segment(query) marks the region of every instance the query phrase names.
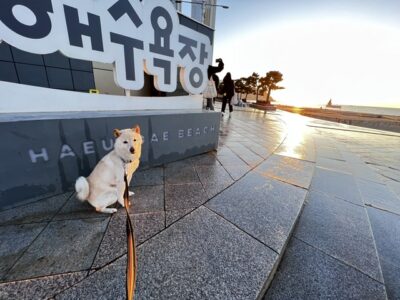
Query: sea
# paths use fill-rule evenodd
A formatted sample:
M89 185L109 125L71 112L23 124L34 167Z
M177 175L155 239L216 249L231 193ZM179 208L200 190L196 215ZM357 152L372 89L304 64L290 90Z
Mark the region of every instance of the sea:
M341 108L328 108L331 109L341 111L346 111L362 113L366 113L379 115L383 115L400 116L400 108L395 108L379 107L361 106L341 105Z

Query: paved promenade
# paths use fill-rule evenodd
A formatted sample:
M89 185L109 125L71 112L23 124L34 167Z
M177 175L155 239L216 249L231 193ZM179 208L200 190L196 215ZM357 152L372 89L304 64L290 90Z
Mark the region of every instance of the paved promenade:
M225 116L221 122L220 141L218 151L136 173L131 186L134 192L132 213L137 238L139 269L136 294L137 299L400 299L400 134L385 132L312 119L284 112L265 113L247 109L234 112L232 119ZM125 299L125 215L122 209L112 216L95 213L89 204L79 202L72 193L66 193L0 212L0 299Z

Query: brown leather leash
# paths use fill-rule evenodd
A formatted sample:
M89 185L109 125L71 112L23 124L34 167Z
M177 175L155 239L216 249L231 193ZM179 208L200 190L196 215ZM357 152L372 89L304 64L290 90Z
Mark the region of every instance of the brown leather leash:
M126 223L127 245L127 257L126 280L126 299L133 300L134 298L136 284L137 262L135 243L134 231L132 221L129 212L130 205L127 175L124 171L125 190L124 195L124 204L127 216Z

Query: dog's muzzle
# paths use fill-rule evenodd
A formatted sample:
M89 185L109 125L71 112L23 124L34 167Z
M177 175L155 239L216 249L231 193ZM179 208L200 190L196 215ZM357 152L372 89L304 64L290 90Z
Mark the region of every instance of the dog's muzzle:
M135 150L132 146L129 150L131 154L134 154L135 152Z

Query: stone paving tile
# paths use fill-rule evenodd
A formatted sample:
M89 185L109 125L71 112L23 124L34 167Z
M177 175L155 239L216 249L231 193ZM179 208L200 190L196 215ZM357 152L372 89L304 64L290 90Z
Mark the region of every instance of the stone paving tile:
M311 191L294 234L296 237L329 255L345 263L354 267L378 281L383 282L383 280L373 236L371 231L367 213L364 208L336 198L313 191Z
M9 272L6 277L7 280L13 280L24 279L46 275L84 270L89 269L92 263L97 249L100 243L108 222L108 218L96 219L71 220L52 222L48 226L32 244L29 248Z
M386 183L384 184L386 184L388 188L389 187L391 191L395 193L400 200L400 182L397 182L392 180L388 180L384 182Z
M379 256L383 275L389 299L400 299L400 220L400 216L377 209L368 207L367 209Z
M391 181L396 182L400 184L400 172L398 171L385 166L379 166L372 164L368 164L368 166L379 174L383 176L382 180L385 182L388 180ZM390 163L386 163L386 164L390 166Z
M186 160L185 161L181 161L173 163L166 165L165 172L165 182L168 184L178 184L198 182L199 180L193 165L192 165L190 161Z
M206 206L258 239L279 253L286 241L293 227L302 207L306 193L304 189L297 187L266 177L254 172L250 173L219 195L206 204Z
M33 224L14 225L0 226L0 280L3 280L7 272L24 252L45 227L47 223L35 223Z
M395 213L400 214L400 199L385 185L369 181L359 179L357 182L361 195L363 200L366 205L371 205L375 207L387 210Z
M196 170L202 184L203 184L207 196L209 200L210 199L225 189L234 182L228 172L221 166L196 166Z
M51 220L51 219L59 210L71 195L73 193L67 193L56 196L44 199L39 201L0 212L0 225L11 224L19 224L37 222L46 222Z
M214 151L203 154L195 156L190 158L190 160L194 166L209 165L221 165L216 157L216 156Z
M363 164L364 163L362 159L357 155L345 149L341 148L340 151L340 152L342 156L346 162L352 165L361 164ZM347 145L351 143L352 142L349 142L345 144Z
M42 299L48 299L52 298L55 294L60 292L77 283L81 280L86 276L87 272L78 272L72 273L45 277L35 279L12 282L8 283L0 284L0 299L17 299L21 300Z
M341 160L343 161L344 159L339 150L335 147L317 146L316 149L317 160L319 158L327 158L337 160Z
M312 147L300 144L294 146L285 142L279 146L279 148L273 153L294 158L308 161L313 162L315 162L316 158L315 151Z
M371 278L329 256L306 244L294 238L290 242L285 254L272 283L264 299L264 300L285 299L362 299L377 300L386 299L386 295L384 286Z
M368 207L367 210L371 224L372 230L374 235L376 246L378 251L379 257L384 259L388 262L400 268L400 216L387 212L373 208Z
M202 208L175 224L158 236L139 247L138 254L138 261L139 271L135 299L255 299L265 280L265 274L271 270L276 260L276 254L206 209ZM56 299L125 299L125 264L117 261L92 274L86 279L73 287L56 296Z
M139 186L158 185L162 185L164 182L164 169L161 167L155 167L153 168L139 171L134 173L134 174L131 181L130 186L135 186L133 187Z
M377 174L366 164L365 163L361 157L355 154L345 150L341 151L341 152L353 174L355 177L360 178L366 180L382 183L382 177ZM372 150L367 150L370 151Z
M190 209L176 210L172 210L166 211L166 224L167 228L169 226L193 210L191 207Z
M260 291L277 258L275 253L204 207L201 207L173 225L159 235L139 247L138 256L139 270L137 284L136 299L255 299Z
M87 278L71 288L55 296L55 299L65 299L67 300L74 299L126 299L125 288L125 278L126 266L117 264L112 264L100 270L93 273Z
M367 164L363 163L359 164L357 163L355 164L350 164L351 166L351 170L354 176L361 179L371 181L378 183L383 183L383 181L382 177L372 170Z
M251 170L251 167L248 165L235 154L231 154L233 155L225 155L217 156L219 161L225 169L234 180L236 180L240 179L244 175Z
M164 185L156 185L154 186L139 186L134 189L135 195L130 197L132 206L131 207L131 211L135 213L144 213L151 212L164 211Z
M30 204L33 204L38 201L42 201L43 199L52 197L56 197L60 195L59 193L55 194L54 192L48 192L50 193L45 193L38 196L35 196L31 198L25 200L19 201L16 203L10 199L6 199L2 204L1 202L0 212L11 209L16 209L16 208Z
M232 154L228 155L224 155L218 156L218 159L220 163L224 166L231 165L235 166L238 165L247 165L240 157L235 154Z
M57 214L54 218L54 220L58 220L81 219L96 218L103 217L107 217L110 215L96 212L94 207L90 205L88 201L81 201L77 198L75 193L67 202L61 210Z
M230 165L230 164L222 166L225 168L225 169L229 174L235 181L238 180L251 170L250 166L244 163L237 165Z
M386 291L389 299L391 300L400 299L400 267L399 267L388 262L384 259L380 259L382 269L384 276Z
M201 183L190 183L186 184L181 184L171 185L167 184L165 187L165 208L167 211L172 210L178 210L194 208L198 207L203 204L208 200L207 194L203 187Z
M234 152L229 148L226 146L219 146L215 154L217 157L224 156L235 156Z
M131 215L133 222L135 233L137 238L136 242L138 246L152 237L157 234L165 228L165 212L158 212L154 213L150 213L138 214Z
M263 161L263 158L253 152L240 144L233 147L231 147L232 151L236 154L245 162L251 167L254 167Z
M263 176L267 176L298 186L305 188L309 187L312 178L314 167L314 163L306 161L295 159L290 157L286 157L278 155L272 155L265 161L261 165L256 168L256 171L261 173Z
M106 232L99 248L95 259L92 268L98 268L103 266L119 257L125 253L126 253L126 215L124 211L123 212L113 215ZM136 245L139 245L161 231L165 228L165 212L156 212L158 213L134 214L130 214L133 222L136 240Z
M242 144L255 153L264 159L271 155L275 149L275 147L270 147L272 146L266 147L262 146L254 141L258 141L256 137L253 142L243 142Z
M314 173L310 189L321 192L328 195L335 196L358 205L362 205L363 203L355 181L354 177L350 175L316 167Z
M346 162L344 161L333 159L322 157L317 157L316 162L316 166L320 167L321 168L330 170L338 172L346 173L351 175L352 174L351 170Z
M330 150L329 148L335 148L334 144L331 139L328 138L323 135L317 134L319 135L314 135L314 144L317 151L320 148L328 148L328 151Z
M112 261L126 252L126 215L123 211L117 213L112 216L97 252L94 262L91 268L96 268L101 267Z

